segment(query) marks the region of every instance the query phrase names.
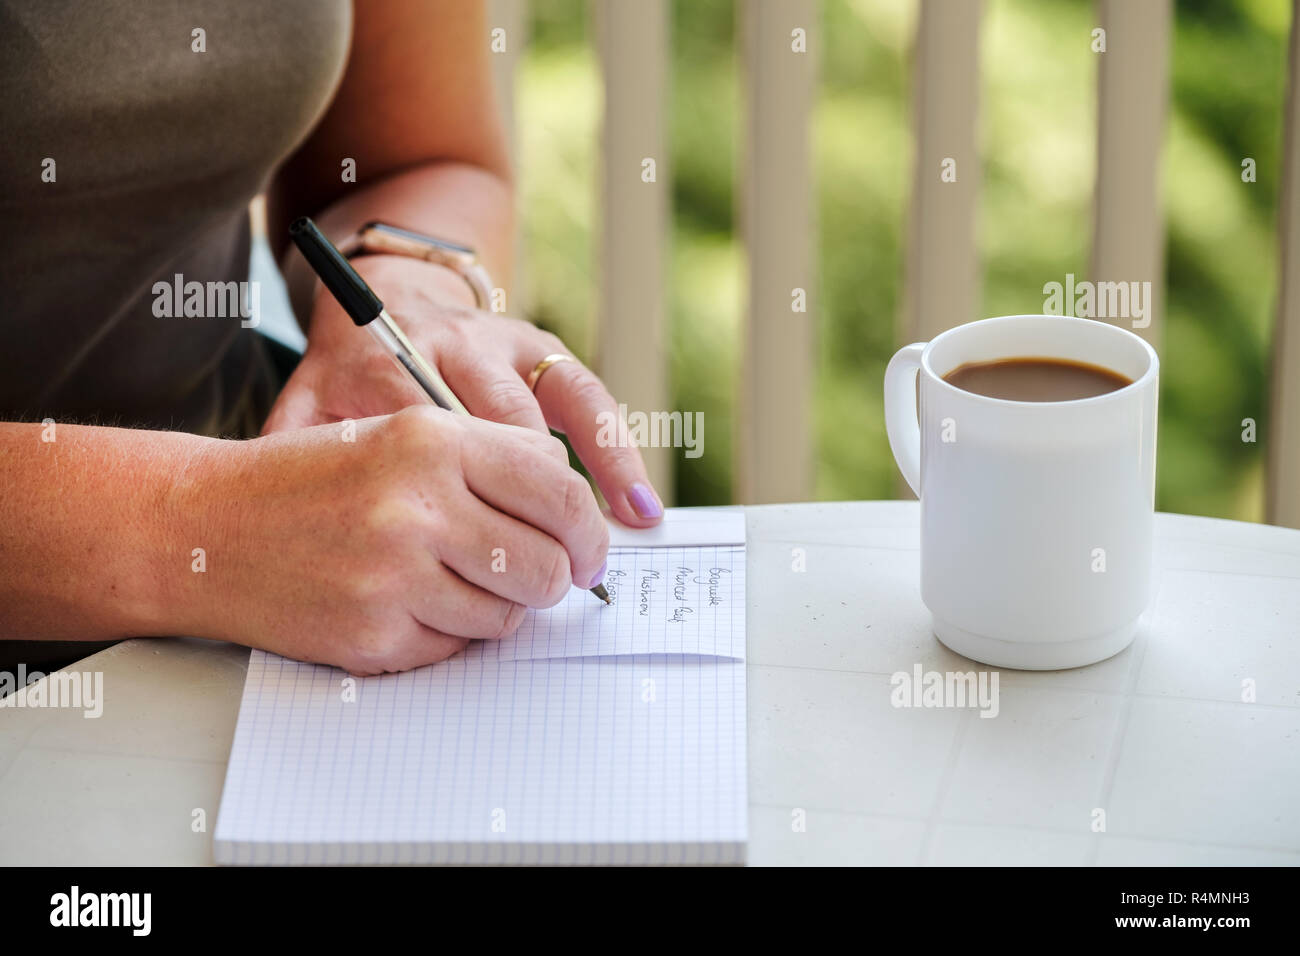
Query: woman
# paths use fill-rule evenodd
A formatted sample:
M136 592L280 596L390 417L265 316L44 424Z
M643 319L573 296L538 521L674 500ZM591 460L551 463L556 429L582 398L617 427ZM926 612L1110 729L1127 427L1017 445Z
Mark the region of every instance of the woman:
M563 344L528 324L475 309L475 291L462 272L418 258L370 252L353 263L479 421L418 404L398 369L318 286L297 253L285 253L286 282L308 338L308 351L281 387L274 347L237 315L171 316L158 299L171 282L228 283L247 279L248 201L265 188L271 237L281 245L290 219L309 214L337 242L374 220L470 246L497 284L507 279L512 232L509 168L491 95L489 32L477 3L322 0L68 4L46 0L0 0L0 116L0 204L11 251L0 259L0 483L0 665L48 668L94 649L62 642L180 634L230 640L367 674L415 667L516 629L527 606L548 606L601 578L609 536L594 496L546 426L565 432L619 520L634 527L656 524L663 511L636 450L598 445L598 416L617 407L597 378L574 360L549 364L531 392L526 377Z

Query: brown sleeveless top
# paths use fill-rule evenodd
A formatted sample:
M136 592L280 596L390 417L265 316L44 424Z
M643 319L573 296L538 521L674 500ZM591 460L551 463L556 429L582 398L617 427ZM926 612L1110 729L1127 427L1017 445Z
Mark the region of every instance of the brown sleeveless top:
M273 168L305 138L328 104L346 61L352 14L349 0L176 0L163 4L125 0L0 0L0 223L5 251L0 257L0 420L58 419L226 434L248 431L246 408L266 367L258 359L256 329L241 327L240 315L185 317L179 303L170 318L155 315L156 282L222 283L247 280L249 240L247 204L264 187Z
M240 315L186 317L179 303L170 318L154 314L158 282L238 283L248 279L248 204L322 115L344 70L353 14L349 0L173 0L163 4L134 0L0 0L0 414L0 421L60 420L241 436L255 434L273 396L274 378L257 329L241 327ZM44 669L89 654L101 645L11 641L23 635L0 633L0 669L21 662Z

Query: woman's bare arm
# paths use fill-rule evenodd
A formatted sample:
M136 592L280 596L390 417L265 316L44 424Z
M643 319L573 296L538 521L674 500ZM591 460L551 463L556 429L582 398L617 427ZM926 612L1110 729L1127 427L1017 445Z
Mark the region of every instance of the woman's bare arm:
M0 424L0 640L100 640L138 636L182 635L237 641L298 659L336 664L361 674L400 670L442 659L474 639L499 638L519 627L526 606L550 606L602 576L609 532L588 486L571 468L558 440L531 431L455 416L428 406L340 426L325 425L239 442L180 434L68 425ZM499 574L493 555L509 554L509 569ZM510 501L513 514L500 511L488 501Z
M320 125L277 174L268 197L268 227L274 247L281 252L287 245L287 224L298 216L312 215L329 236L342 237L370 220L379 220L471 245L498 285L508 285L513 240L513 197L509 163L492 87L488 31L481 3L432 4L418 0L357 2L352 47L341 86ZM308 317L314 278L299 256L284 256L286 276L297 315ZM343 159L355 159L357 182L342 182ZM447 283L453 293L469 293L464 283Z
M513 239L512 192L504 140L492 88L488 30L480 3L433 4L414 0L357 3L353 45L341 88L318 129L280 172L271 195L269 226L280 243L288 220L310 214L327 234L340 239L372 219L472 245L497 285L507 289ZM467 283L449 269L411 258L370 255L359 258L357 268L475 416L545 432L548 426L564 432L622 523L644 527L657 523L664 514L637 447L604 439L621 410L598 377L575 361L558 363L531 392L524 383L530 371L548 355L568 352L563 343L527 323L473 312L474 297ZM413 401L409 386L391 362L360 347L350 320L326 295L313 297L317 282L300 255L283 256L286 279L297 314L307 327L309 350L268 417L266 430L276 431L394 411ZM358 183L342 183L339 166L344 158L356 159Z
M185 488L192 461L213 440L184 434L85 426L0 423L0 597L0 638L30 640L94 640L177 633L184 622L176 612L200 576L191 571L192 549L208 546L195 518L177 509L177 495Z

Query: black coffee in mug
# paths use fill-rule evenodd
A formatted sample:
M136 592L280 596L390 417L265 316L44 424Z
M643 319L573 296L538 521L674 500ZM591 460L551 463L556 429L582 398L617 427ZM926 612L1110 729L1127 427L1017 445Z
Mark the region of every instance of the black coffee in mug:
M1067 360L1045 357L1023 357L962 364L942 377L944 381L965 391L998 399L1026 402L1060 402L1089 398L1105 394L1132 384L1131 379L1104 367Z

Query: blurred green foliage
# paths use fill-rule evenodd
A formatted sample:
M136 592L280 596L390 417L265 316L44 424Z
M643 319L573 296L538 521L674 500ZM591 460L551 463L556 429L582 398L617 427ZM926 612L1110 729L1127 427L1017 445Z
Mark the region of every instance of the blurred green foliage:
M1279 192L1289 6L1286 0L1176 0L1170 102L1161 175L1166 222L1166 315L1163 336L1158 506L1164 510L1260 521L1271 331L1276 298L1276 208ZM896 498L900 488L882 425L881 384L885 363L902 340L899 318L912 157L910 51L916 16L916 0L822 0L820 28L808 31L821 76L812 121L820 281L813 297L819 344L815 408L819 499ZM1097 15L1090 0L988 0L982 25L980 127L982 162L977 242L983 271L980 316L1042 311L1044 283L1088 275L1095 150L1096 56L1088 46ZM731 501L732 432L745 286L745 254L736 234L737 153L743 130L734 0L676 0L672 4L670 118L673 227L669 277L675 407L705 413L705 455L678 459L675 496L680 505ZM523 282L526 312L588 358L594 354L600 77L588 0L532 0L532 37L518 86L521 204L525 232ZM1242 442L1242 419L1256 419L1260 442ZM1241 182L1242 159L1255 159L1257 182Z

